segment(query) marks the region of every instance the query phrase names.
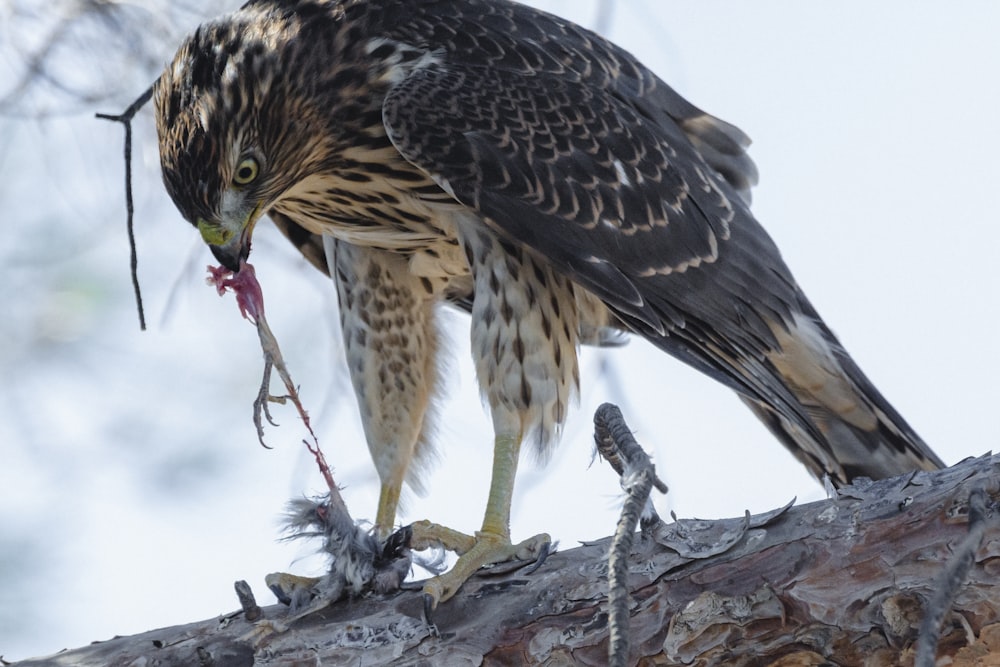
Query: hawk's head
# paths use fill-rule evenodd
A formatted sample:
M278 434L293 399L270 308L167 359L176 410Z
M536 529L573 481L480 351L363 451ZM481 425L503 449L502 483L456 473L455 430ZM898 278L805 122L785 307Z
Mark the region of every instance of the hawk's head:
M306 39L298 39L303 26L296 17L275 11L244 10L202 27L187 39L155 85L154 101L162 171L166 189L183 216L196 226L218 260L229 269L237 271L241 260L248 256L252 231L257 220L315 165L322 142L310 140L324 135L310 80L313 60Z

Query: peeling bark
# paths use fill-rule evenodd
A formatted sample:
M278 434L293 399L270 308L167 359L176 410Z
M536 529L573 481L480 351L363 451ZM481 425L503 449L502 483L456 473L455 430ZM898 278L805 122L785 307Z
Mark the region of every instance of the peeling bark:
M822 665L913 666L917 636L931 598L953 599L945 612L936 656L962 667L1000 665L1000 457L985 456L936 473L922 473L844 488L837 498L755 517L715 521L686 520L656 526L636 541L629 562L631 664L815 666ZM439 608L434 619L442 635L433 637L423 622L421 593L411 590L384 597L341 601L283 629L284 606L262 608L263 620L251 624L238 612L204 621L111 640L16 664L93 666L186 665L237 666L483 664L603 665L608 662L607 583L607 539L552 555L542 568L528 577L517 572L473 577L456 597ZM946 583L942 573L970 534L968 500L975 489L981 489L986 507L976 531L983 532L968 570L951 595L935 595Z

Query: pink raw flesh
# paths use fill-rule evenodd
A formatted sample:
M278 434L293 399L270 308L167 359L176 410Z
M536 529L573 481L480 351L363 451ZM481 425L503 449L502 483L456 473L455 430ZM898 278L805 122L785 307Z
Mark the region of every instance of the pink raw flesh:
M224 295L227 290L232 290L236 296L238 306L243 317L256 323L262 316L264 312L262 290L256 278L254 267L241 260L240 270L237 274L221 266L207 266L209 274L207 282L215 287L220 296Z

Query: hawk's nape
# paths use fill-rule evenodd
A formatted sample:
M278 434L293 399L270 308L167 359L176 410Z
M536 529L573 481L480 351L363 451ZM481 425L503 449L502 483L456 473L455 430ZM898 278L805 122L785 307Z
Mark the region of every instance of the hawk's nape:
M327 271L337 285L346 353L370 451L383 485L376 520L380 536L392 530L403 480L417 486L429 447L430 406L437 387L437 306L450 302L471 311L472 348L479 380L496 429L493 473L483 528L473 538L427 523L416 524L417 543L441 542L463 554L452 572L427 583L433 602L449 597L480 565L545 552L548 535L510 544L509 509L520 446L528 438L544 452L562 424L578 382L577 345L615 342L620 331L634 332L733 389L813 474L843 485L859 474L876 478L943 465L860 371L803 294L773 243L749 211L749 189L757 180L742 131L693 107L628 53L577 25L507 0L258 0L202 28L186 41L157 84L155 98L164 181L173 200L223 263L235 270L249 254L254 224L266 213L315 266Z

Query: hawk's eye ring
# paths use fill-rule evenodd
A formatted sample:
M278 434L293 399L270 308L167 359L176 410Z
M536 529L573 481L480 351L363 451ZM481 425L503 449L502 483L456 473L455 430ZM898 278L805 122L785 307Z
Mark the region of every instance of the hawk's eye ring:
M255 180L259 171L259 163L254 157L247 157L240 161L235 171L233 178L233 184L240 186L244 186L249 184Z

